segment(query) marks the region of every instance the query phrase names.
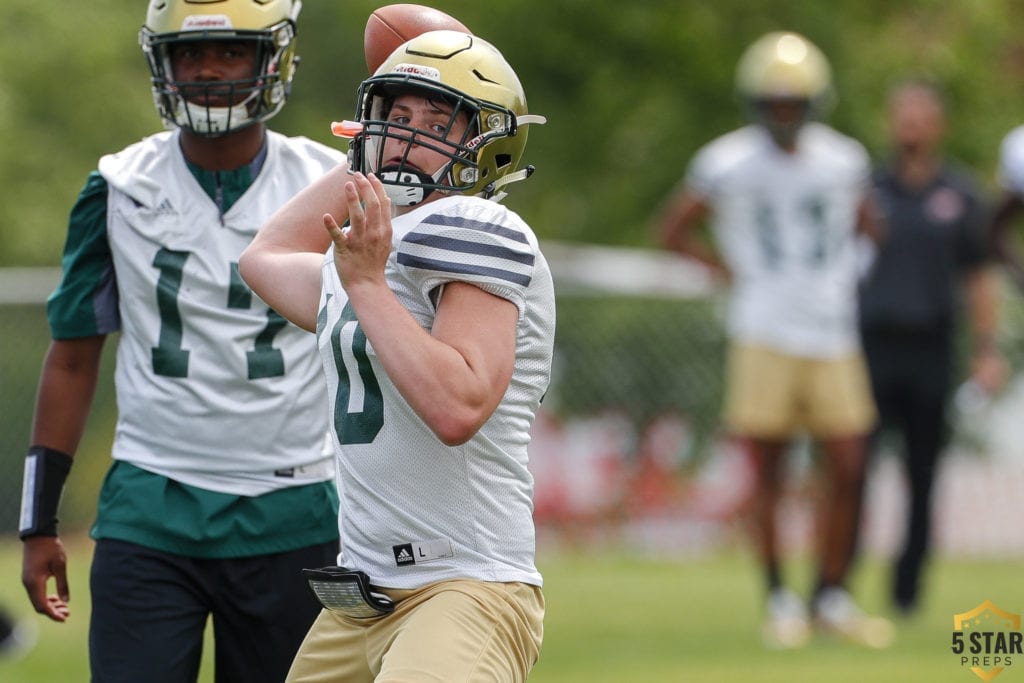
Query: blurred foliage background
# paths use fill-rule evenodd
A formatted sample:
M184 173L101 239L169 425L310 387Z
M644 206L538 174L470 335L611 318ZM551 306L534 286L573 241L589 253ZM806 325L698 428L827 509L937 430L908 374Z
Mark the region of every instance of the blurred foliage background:
M934 76L946 86L952 107L951 151L992 183L1000 138L1024 117L1024 57L1019 28L1024 21L1024 4L1010 0L900 0L836 0L825 3L792 2L639 0L629 3L601 3L590 0L517 0L503 3L439 0L434 3L501 48L524 82L532 111L548 115L549 125L533 129L526 159L539 168L532 181L515 187L509 202L543 238L620 245L650 245L650 218L700 143L743 122L732 91L733 69L742 49L765 31L789 28L804 33L830 56L839 100L829 119L837 128L862 140L878 157L884 153L881 108L886 88L896 78L910 73ZM99 157L160 129L136 35L145 15L146 0L97 0L87 3L4 0L0 12L6 38L0 42L0 233L0 265L57 265L70 204ZM290 103L272 123L277 130L338 144L328 131L329 121L353 116L356 86L366 75L361 36L368 14L383 2L306 0L299 24L299 51L303 59Z
M828 119L836 128L863 141L878 161L884 158L883 102L887 88L900 77L926 75L945 85L951 108L950 152L974 169L993 192L1000 139L1024 119L1024 43L1020 37L1024 3L1007 0L835 0L825 3L718 0L712 3L647 0L617 4L580 0L518 0L503 3L439 0L433 3L500 47L523 80L532 111L548 116L548 125L532 128L526 161L539 169L530 181L514 186L507 204L523 215L543 240L636 247L653 247L652 218L700 145L744 122L732 89L735 64L743 49L766 31L788 29L804 33L830 57L838 100ZM0 22L6 28L0 58L0 267L58 265L69 209L98 159L162 128L150 96L149 77L137 40L147 0L94 0L89 3L2 0ZM718 298L688 301L560 297L556 379L546 407L564 417L615 412L626 416L638 434L660 415L677 410L692 419L694 453L701 452L716 427L723 345ZM367 15L383 2L306 0L298 25L300 65L289 104L270 124L278 131L336 145L328 123L353 116L357 84L367 75L361 42ZM44 311L38 304L0 308L0 468L18 474L29 433L35 385L48 338ZM110 379L116 340L111 340L89 430L80 449L104 456L82 459L62 507L67 521L89 521L117 414ZM1024 353L1024 303L1016 296L1006 312L1004 344L1016 370ZM0 482L2 528L13 528L20 476Z

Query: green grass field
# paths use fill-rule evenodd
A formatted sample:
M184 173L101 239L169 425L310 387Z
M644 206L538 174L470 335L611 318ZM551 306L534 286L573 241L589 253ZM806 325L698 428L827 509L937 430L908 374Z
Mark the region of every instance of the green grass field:
M831 683L981 681L950 652L953 614L971 610L987 598L1009 612L1024 613L1024 560L980 561L941 559L934 561L924 610L911 621L898 621L897 644L885 651L873 651L819 637L801 651L777 652L764 649L759 641L759 596L756 572L747 551L739 549L696 558L632 556L623 549L574 549L542 547L538 560L546 579L547 619L542 655L530 683L610 683L699 681L710 683L827 682ZM89 606L87 572L91 544L87 539L69 542L73 614L68 624L52 624L39 617L39 643L19 662L0 660L0 681L7 683L57 683L87 681L86 636ZM0 540L0 569L8 579L0 585L0 603L29 617L31 613L20 585L20 546L17 540ZM877 560L863 559L857 567L853 586L866 608L885 613L884 584L887 568ZM1016 661L995 679L1001 683L1024 682L1024 660ZM805 586L810 568L799 565L792 571ZM213 681L209 660L203 666L200 681Z

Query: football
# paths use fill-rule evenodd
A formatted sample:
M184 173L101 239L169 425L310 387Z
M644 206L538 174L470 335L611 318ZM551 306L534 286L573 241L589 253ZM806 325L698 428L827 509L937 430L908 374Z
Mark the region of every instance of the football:
M364 33L364 52L369 74L375 73L377 69L398 46L410 39L425 32L436 30L454 30L468 33L472 33L465 25L449 15L437 9L417 4L392 4L374 10L369 16Z

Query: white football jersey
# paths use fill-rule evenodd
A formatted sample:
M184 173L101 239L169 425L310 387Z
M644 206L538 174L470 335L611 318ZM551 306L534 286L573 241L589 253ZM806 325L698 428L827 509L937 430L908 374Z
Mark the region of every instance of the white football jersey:
M861 144L820 123L810 123L801 129L795 154L783 152L760 126L748 126L718 138L702 148L694 158L685 182L711 206L714 235L734 278L728 330L734 339L771 347L787 353L813 357L832 357L849 353L858 347L856 316L857 251L855 241L858 208L869 184L870 160Z
M115 380L119 413L112 457L195 487L240 495L257 495L281 488L333 478L333 468L326 437L328 422L323 399L324 385L316 354L314 336L286 322L247 287L238 274L237 260L264 221L289 198L344 159L341 153L308 140L268 132L266 160L252 185L222 216L186 166L175 131L158 134L100 160L99 170L108 183L108 237L118 284L121 325Z
M400 301L424 329L431 330L439 288L449 281L468 282L514 303L519 309L515 365L510 385L494 414L466 444L446 447L408 405L388 377L353 315L329 250L324 259L317 337L327 377L329 402L338 457L340 504L339 523L343 548L340 563L366 572L377 585L408 589L455 577L542 584L534 563L533 482L526 455L533 418L549 383L555 325L555 300L551 275L534 233L517 215L496 202L473 197L448 197L431 202L393 220L394 247L386 267L386 279Z
M1015 194L1024 194L1024 126L1019 126L1008 133L1003 140L1000 147L999 172L999 181L1004 189Z

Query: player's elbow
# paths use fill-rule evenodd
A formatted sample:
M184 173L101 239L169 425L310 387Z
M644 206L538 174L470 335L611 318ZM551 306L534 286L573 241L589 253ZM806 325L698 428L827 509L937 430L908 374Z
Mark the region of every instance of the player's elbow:
M240 254L238 262L238 268L239 274L244 281L250 284L258 278L260 254L258 252L258 248L251 244Z
M433 432L441 442L450 447L462 445L474 437L487 419L487 415L483 415L480 411L462 408L440 411L428 417L427 422Z
M443 444L448 447L455 447L460 446L469 441L473 434L466 434L462 433L456 434L446 434L435 431L435 433Z
M441 442L447 446L452 447L459 446L469 441L479 430L480 424L454 420L447 420L442 423L434 425L432 429L435 434Z
M434 390L421 393L415 409L438 438L447 446L462 445L474 437L497 409L507 389L511 374L511 367L506 374L498 376L487 382L478 382L467 379L465 375L454 374L463 379L441 384Z

